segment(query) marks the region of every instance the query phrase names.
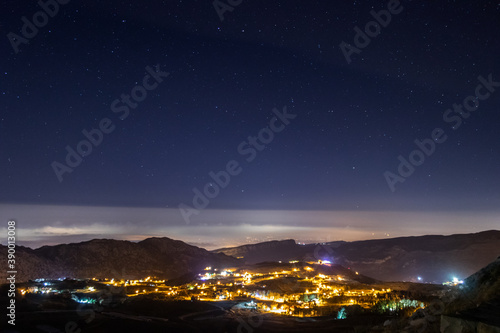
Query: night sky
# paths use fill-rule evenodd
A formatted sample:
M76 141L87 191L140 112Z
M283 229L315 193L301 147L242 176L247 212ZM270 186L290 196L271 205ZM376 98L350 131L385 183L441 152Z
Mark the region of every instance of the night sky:
M470 232L497 228L500 224L500 69L499 56L500 6L494 1L344 1L218 1L216 10L212 1L62 1L51 15L35 14L43 9L35 2L8 1L0 14L1 45L0 98L0 229L6 229L8 219L17 220L19 243L32 246L105 237L136 240L151 236L167 236L210 247L269 239L291 237L304 241L349 240L405 235ZM76 151L81 140L88 140L82 131L91 132L98 144L79 145L87 153L66 163L67 148ZM194 193L207 189L213 196L193 204ZM379 25L370 23L381 10L392 15ZM399 173L400 155L406 162L412 158L417 166L402 167ZM37 33L25 26L23 38L23 25L31 25L35 17L40 26ZM358 34L370 28L368 41ZM419 147L414 141L424 142L423 149L411 155ZM209 174L229 175L216 181Z

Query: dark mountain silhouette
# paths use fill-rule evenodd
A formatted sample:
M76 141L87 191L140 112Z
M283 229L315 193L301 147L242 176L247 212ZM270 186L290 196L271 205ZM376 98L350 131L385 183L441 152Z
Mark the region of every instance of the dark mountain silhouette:
M222 253L236 258L241 257L246 264L253 264L266 261L270 262L283 260L287 261L302 257L304 253L304 249L297 245L294 239L287 239L289 240L271 241L261 243L245 245L236 247L213 250L212 253Z
M469 276L455 293L453 300L446 305L444 315L441 321L441 332L464 332L468 330L479 332L500 332L500 256L497 259L471 276Z
M307 261L329 260L335 265L341 265L359 274L383 281L417 281L418 276L422 277L423 282L442 282L450 279L454 276L461 278L471 275L495 259L500 253L500 231L487 231L479 233L444 236L424 236L349 242L335 242L320 244L299 245L293 240L275 241L210 251L167 238L150 238L136 243L128 241L101 239L78 243L42 247L35 250L20 246L16 247L16 257L17 281L40 278L57 278L66 277L89 278L93 277L140 278L151 276L168 279L185 279L198 273L208 266L224 268L273 261L287 262L292 260ZM7 246L0 246L0 252L7 258ZM0 278L5 279L7 269L1 269Z
M425 282L432 282L439 283L451 280L453 276L463 278L472 274L492 261L500 254L500 231L491 230L472 234L459 234L447 236L434 236L400 237L396 238L349 242L335 242L320 244L299 245L292 240L276 241L215 250L214 253L222 253L236 257L241 257L245 263L250 264L264 261L315 260L330 260L334 263L349 267L365 275L384 281L412 281L417 282L419 277Z
M34 250L26 247L16 247L16 257L17 281L23 281L39 278L60 278L64 277L87 278L144 278L148 276L154 276L159 278L172 279L201 272L205 266L220 267L230 267L238 264L238 260L223 254L211 253L204 249L189 245L181 241L170 239L166 238L150 238L137 243L127 241L107 239L98 239L85 242L42 247ZM7 246L1 246L0 250L7 258ZM6 274L7 269L3 269L0 275ZM0 278L5 280L5 275Z

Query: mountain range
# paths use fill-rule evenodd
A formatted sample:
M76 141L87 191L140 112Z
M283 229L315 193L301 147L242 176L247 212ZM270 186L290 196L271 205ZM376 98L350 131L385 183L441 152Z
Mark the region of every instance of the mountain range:
M235 257L241 258L243 262L250 264L262 261L293 260L305 261L328 260L332 262L355 270L367 276L383 281L404 281L440 283L451 280L455 277L462 279L474 273L496 259L500 254L500 231L492 230L471 234L458 234L446 236L434 235L410 237L404 237L348 242L339 241L326 243L301 245L292 240L275 241L215 250L212 253L221 253Z
M17 282L40 278L48 278L52 279L65 277L80 278L119 278L136 279L152 276L171 280L186 277L194 277L207 266L224 268L251 265L262 262L319 261L329 262L337 267L342 266L361 275L382 281L405 281L441 283L456 277L462 279L474 273L496 259L500 254L500 231L491 230L472 234L461 234L446 236L429 236L407 237L349 242L342 241L316 244L301 245L292 240L273 241L210 251L165 237L159 238L149 238L139 242L107 239L97 239L85 242L42 247L35 249L20 246L16 246L16 258ZM0 253L7 258L7 247L0 244ZM1 269L0 278L5 281L7 269Z

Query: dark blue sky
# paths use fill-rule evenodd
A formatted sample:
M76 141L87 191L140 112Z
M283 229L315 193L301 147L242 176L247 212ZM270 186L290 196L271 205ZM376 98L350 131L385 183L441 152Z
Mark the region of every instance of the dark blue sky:
M214 183L208 173L225 169L228 162L235 159L242 169L206 208L233 209L388 211L418 211L495 210L499 207L500 167L500 87L485 98L456 131L442 118L445 111L474 93L480 76L500 81L499 5L492 1L443 1L435 2L401 1L402 9L348 64L339 45L344 41L354 46L355 26L363 28L374 19L369 11L385 10L391 1L244 1L220 20L211 1L158 1L138 2L112 1L72 1L59 7L59 12L15 53L7 33L22 35L23 15L31 21L40 8L35 2L8 1L0 16L2 34L0 96L0 203L15 204L151 207L177 208L181 202L191 206L195 188L202 190L206 183ZM397 174L399 154L407 159L416 146L413 140L430 138L434 128L442 128L448 138L402 183L397 183L392 193L383 173L387 171ZM114 128L88 156L59 182L51 163L64 163L67 145L75 149L83 137L82 130L96 129L103 118L110 118ZM110 108L113 101L143 82L147 68L160 64L159 70L169 73L123 121ZM259 133L285 105L289 113L297 115L250 163L237 151L240 143Z

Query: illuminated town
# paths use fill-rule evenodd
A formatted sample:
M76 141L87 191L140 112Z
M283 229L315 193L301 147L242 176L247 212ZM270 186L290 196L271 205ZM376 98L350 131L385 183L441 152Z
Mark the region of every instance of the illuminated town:
M360 283L354 279L361 276L356 271L348 274L332 274L335 270L329 261L305 262L291 261L287 263L266 263L246 268L228 268L222 269L207 267L192 282L176 286L170 285L169 281L150 277L136 280L107 278L100 279L94 278L79 281L79 287L62 287L63 281L49 281L39 280L29 283L19 291L21 295L32 294L69 294L72 300L82 304L109 305L122 303L128 299L147 295L166 300L201 302L233 302L232 310L251 311L301 317L335 315L342 319L341 307L358 306L365 309L376 309L389 312L407 309L411 312L426 306L425 302L406 298L400 292L374 285Z

